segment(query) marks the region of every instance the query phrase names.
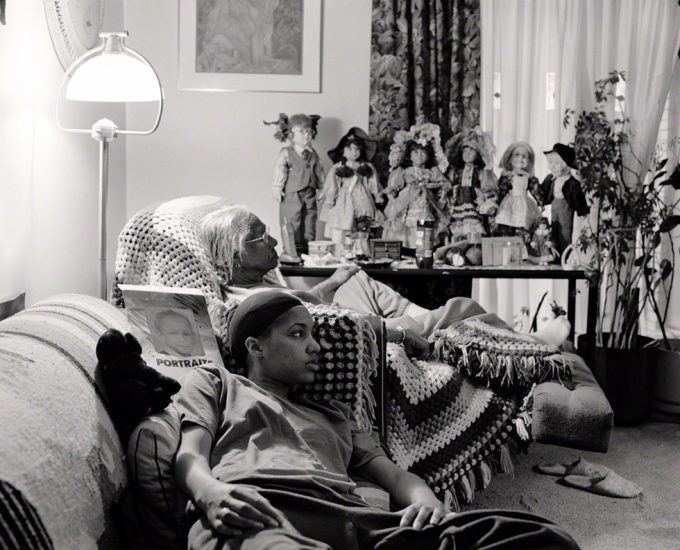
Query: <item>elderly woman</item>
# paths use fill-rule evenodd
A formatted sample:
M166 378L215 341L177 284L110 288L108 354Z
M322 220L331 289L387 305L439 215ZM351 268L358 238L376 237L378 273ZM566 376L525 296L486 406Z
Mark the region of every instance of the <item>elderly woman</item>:
M435 329L444 328L457 321L474 316L478 317L493 325L507 327L495 314L488 313L474 300L461 297L451 298L440 308L429 310L414 304L386 285L372 279L357 267L340 267L327 279L307 291L285 289L291 294L296 295L304 301L315 304L327 304L385 318L388 342L403 342L408 352L417 353L427 350L427 338ZM216 271L224 299L242 300L256 292L274 288L286 289L269 273L278 266L277 240L269 234L267 227L257 216L243 206L227 206L205 216L201 222L200 233ZM555 335L551 327L547 327L542 334L535 334L552 344L559 345L566 335Z

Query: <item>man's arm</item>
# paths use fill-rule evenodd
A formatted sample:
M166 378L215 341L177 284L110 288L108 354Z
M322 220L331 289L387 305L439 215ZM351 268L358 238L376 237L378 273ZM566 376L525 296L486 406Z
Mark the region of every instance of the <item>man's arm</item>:
M205 515L211 528L219 534L230 536L240 535L245 530L267 526L274 527L281 525L284 518L268 501L251 488L222 482L213 476L208 460L212 444L212 438L208 430L201 426L191 423L184 423L182 427L181 443L177 454L175 466L175 477L179 486L193 501Z
M404 507L400 512L402 516L400 525L405 526L409 525L421 530L426 524L438 524L445 515L444 506L421 478L400 468L385 456L377 456L365 464L357 468L358 471L388 491L393 501L399 506Z

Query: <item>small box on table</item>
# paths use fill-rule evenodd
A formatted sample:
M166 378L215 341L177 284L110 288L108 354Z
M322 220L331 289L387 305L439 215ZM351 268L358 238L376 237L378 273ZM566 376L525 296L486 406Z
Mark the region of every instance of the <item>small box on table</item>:
M383 258L389 258L397 261L401 260L401 241L396 240L376 239L370 239L370 252L373 260L377 260Z
M490 237L482 239L482 265L487 266L520 265L522 262L525 254L524 240L518 236L509 236L507 237Z

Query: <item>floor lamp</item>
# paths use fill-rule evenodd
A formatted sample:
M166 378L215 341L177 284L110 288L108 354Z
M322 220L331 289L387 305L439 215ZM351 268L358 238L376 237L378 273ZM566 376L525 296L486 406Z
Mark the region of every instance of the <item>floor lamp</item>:
M128 35L127 31L121 32L104 32L100 34L101 44L81 56L68 68L62 82L57 101L57 123L62 130L79 133L89 133L91 137L99 142L99 252L100 274L100 298L107 299L106 248L106 209L108 182L109 143L120 135L147 135L152 133L159 127L163 106L163 91L159 78L151 65L142 55L126 46L124 42ZM78 101L116 103L141 102L158 102L158 110L153 127L147 130L120 130L112 120L104 118L94 123L91 128L67 128L62 124L60 114L65 90L65 100Z

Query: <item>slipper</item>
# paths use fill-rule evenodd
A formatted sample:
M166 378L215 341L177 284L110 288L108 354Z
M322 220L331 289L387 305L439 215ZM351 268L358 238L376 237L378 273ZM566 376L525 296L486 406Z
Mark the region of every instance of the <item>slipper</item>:
M589 477L603 477L611 471L607 467L597 464L589 462L583 458L581 458L570 464L561 464L559 463L534 465L533 469L535 472L548 475L559 476L575 475Z
M642 487L620 476L613 471L609 471L604 477L591 477L576 475L568 475L557 482L565 485L587 491L593 493L616 498L634 498L643 492Z

